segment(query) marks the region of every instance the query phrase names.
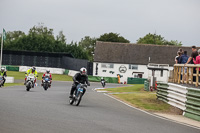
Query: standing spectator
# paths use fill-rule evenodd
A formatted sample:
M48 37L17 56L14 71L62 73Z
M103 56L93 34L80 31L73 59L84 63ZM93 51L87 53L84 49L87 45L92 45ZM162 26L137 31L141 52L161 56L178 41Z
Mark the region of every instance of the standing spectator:
M179 48L179 51L181 55L184 53L183 49L181 48Z
M184 51L182 55L181 55L179 60L180 62L180 64L183 64L187 63L189 56L187 56L187 51Z
M176 64L180 64L180 60L181 52L179 51L178 50L177 55L175 58L175 62Z
M182 55L181 55L179 60L180 62L180 64L185 64L187 61L189 57L188 55L187 57L187 51L184 51ZM187 73L187 67L184 67L184 73ZM183 77L184 82L186 78L184 74ZM183 70L182 69L182 71L183 71ZM181 78L182 80L182 77Z
M195 61L193 57L193 60L194 64L200 64L200 48L198 51L198 56L197 56ZM199 70L200 72L200 67ZM196 68L196 70L197 70L197 69Z
M196 56L198 56L198 52L197 51L196 46L192 46L192 52L191 57L189 57L186 63L185 64L185 65L191 62L191 64L194 64L193 59L193 57L195 61L196 60Z
M198 52L197 51L196 46L192 46L192 51L191 58L190 56L185 64L186 65L191 62L191 64L194 64L193 59L196 61L196 56L198 56ZM193 74L196 74L196 68L193 68ZM193 76L193 82L196 82L196 76Z

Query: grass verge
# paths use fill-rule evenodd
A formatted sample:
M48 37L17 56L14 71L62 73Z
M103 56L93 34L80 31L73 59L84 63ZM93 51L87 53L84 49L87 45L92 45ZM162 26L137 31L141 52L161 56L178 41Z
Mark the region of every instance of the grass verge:
M106 89L104 89L110 93L114 93L112 95L117 98L122 100L123 101L128 103L135 107L151 112L158 112L167 113L171 112L172 108L170 105L159 100L157 100L155 92L148 92L144 91L144 85L138 84L135 85L126 87L112 88ZM118 94L115 94L116 93Z
M52 75L53 81L72 81L72 77L67 75L53 74ZM7 75L10 77L14 77L14 79L23 79L24 81L25 77L25 72L21 72L11 71L7 71ZM43 73L38 73L38 80L42 79L42 77Z

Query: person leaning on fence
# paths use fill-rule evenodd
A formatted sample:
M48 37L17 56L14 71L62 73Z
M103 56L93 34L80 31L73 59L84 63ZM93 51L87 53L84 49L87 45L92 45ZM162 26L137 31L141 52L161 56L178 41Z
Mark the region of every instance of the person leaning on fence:
M190 56L185 64L186 65L189 63L194 64L193 59L196 61L196 56L198 56L198 52L197 51L196 46L192 46L192 52L191 56ZM196 82L196 76L193 76L193 82ZM196 69L194 66L193 71L193 73L196 74Z

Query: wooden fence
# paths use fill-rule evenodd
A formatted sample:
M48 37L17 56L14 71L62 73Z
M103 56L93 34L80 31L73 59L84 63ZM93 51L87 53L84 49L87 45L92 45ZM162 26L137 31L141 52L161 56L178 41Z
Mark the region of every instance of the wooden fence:
M176 64L175 63L174 68L173 82L176 83L181 84L179 83L185 84L189 84L193 85L193 83L196 87L200 85L199 78L200 75L199 72L200 65L192 64L186 64L188 65L180 64ZM196 73L195 71L196 69Z

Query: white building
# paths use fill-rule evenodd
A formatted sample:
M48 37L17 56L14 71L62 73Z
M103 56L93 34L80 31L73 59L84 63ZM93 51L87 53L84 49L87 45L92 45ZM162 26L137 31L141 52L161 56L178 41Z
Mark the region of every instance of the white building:
M166 67L170 70L173 70L173 66L175 62L175 57L177 53L177 52L180 47L175 46L165 46L146 44L131 44L127 43L107 42L99 42L99 40L96 44L93 67L93 76L110 77L117 77L118 73L119 74L123 77L121 79L123 83L123 81L127 81L127 78L149 78L152 74L152 70L148 70L148 64L151 63L160 64L165 64L169 66L170 67ZM157 77L157 81L167 81L169 76L169 71L160 71L162 70L154 72L156 77ZM192 48L188 47L181 47L182 49L187 50L189 54L190 53ZM163 66L162 65L159 67L163 68Z

